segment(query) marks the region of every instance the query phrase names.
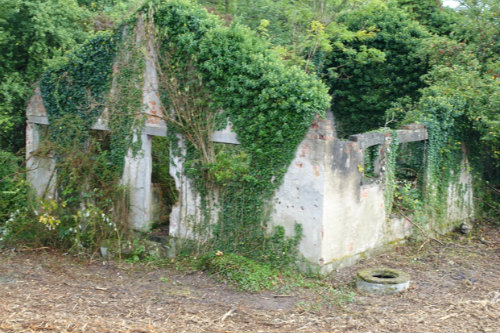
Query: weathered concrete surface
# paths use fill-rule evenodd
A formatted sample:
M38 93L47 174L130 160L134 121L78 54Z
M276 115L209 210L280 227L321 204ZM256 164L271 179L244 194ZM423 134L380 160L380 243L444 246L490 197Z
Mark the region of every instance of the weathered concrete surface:
M334 146L329 177L327 183L324 200L329 203L325 205L324 226L324 238L321 271L326 272L353 263L362 254L387 243L401 239L409 234L409 227L397 219L388 219L385 210L384 183L378 182L361 186L363 158L363 150L354 142L345 142L340 141Z
M148 135L147 132L137 128L133 137L134 142L140 141L141 149L136 154L130 147L125 157L125 161L121 184L126 186L129 192L129 224L136 230L146 231L150 229L152 224L153 208L151 177L152 169L152 136ZM155 60L156 56L154 52L152 38L146 39L144 29L141 18L137 26L137 38L135 43L139 47L146 43L144 55L145 59L144 81L142 89L143 109L137 111L146 113L146 122L150 132L158 131L160 134L165 127L165 123L161 117L160 101L158 93L158 79L155 66Z
M35 89L33 96L31 97L27 107L26 114L27 116L42 117L47 117L47 113L43 103L43 98L42 100L40 88L38 85Z
M389 149L392 141L391 132L374 132L351 136L347 142L335 138L331 115L325 119L317 119L298 148L296 155L285 176L283 183L276 193L273 203L273 211L271 215L272 225L283 225L288 235L292 235L295 222L303 225L304 237L299 246L299 250L305 259L310 262L312 268L325 273L340 267L351 264L365 254L392 242L399 241L410 235L412 228L411 222L402 217L385 215L385 171L386 157L385 150ZM457 184L451 184L449 190L449 213L450 225L456 225L457 221L472 214L471 208L472 202L471 192L463 192L462 188L468 188L471 180L467 168L463 167ZM362 185L365 148L380 144L380 156L375 165L377 179L371 183ZM399 143L427 140L427 131L420 125L411 125L405 129L394 131Z
M304 232L303 239L299 246L299 250L305 259L311 263L312 267L326 273L339 266L353 261L362 253L385 242L404 237L408 233L400 230L401 221L386 222L383 187L380 183L360 187L362 175L361 170L363 163L363 151L356 142L336 140L331 114L325 119L316 119L303 141L297 149L296 155L285 176L282 184L275 195L271 217L272 225L283 225L288 235L293 235L295 222L302 224Z
M155 54L153 38L151 36L147 41L147 45L145 55L145 67L143 93L143 102L146 109L147 120L146 125L151 129L155 128L162 129L166 128L166 124L164 119L159 93L159 86L158 75L156 69L157 55ZM146 40L146 36L142 37ZM138 41L140 44L142 41Z
M303 228L303 238L299 245L299 250L306 260L317 264L322 257L322 247L324 231L323 226L325 204L329 204L324 200L325 183L327 180L328 160L335 135L331 120L331 113L326 119L316 118L305 138L298 147L295 157L286 173L282 184L277 191L273 200L273 209L270 217L272 225L280 225L284 227L287 235L293 236L295 223L301 224Z
M34 187L37 197L44 199L54 199L56 196L55 189L55 185L57 174L55 169L56 163L55 159L49 156L47 157L42 157L36 154L40 146L42 126L46 127L46 125L41 125L27 121L26 134L26 159L27 181Z
M178 193L178 200L174 205L170 214L169 235L178 238L179 243L184 239L196 239L203 240L207 239L212 235L211 228L218 218L218 211L216 204L218 197L216 192L208 193L206 198L205 207L202 206L201 196L195 189L191 179L184 173L184 158L186 151L184 137L177 135L179 147L175 153L171 152L170 157L170 167L169 171L175 182Z
M211 137L213 142L223 143L234 144L241 144L238 140L237 135L236 133L232 131L232 124L228 121L227 125L224 129L215 131L212 133L212 137Z
M443 230L440 232L447 232L454 228L458 224L455 222L467 222L474 218L474 209L472 176L469 170L470 168L466 155L464 153L459 173L455 179L448 185L447 208L447 219L452 223L449 225L445 225Z
M421 125L416 124L412 124L404 127L404 129L395 131L399 143L403 143L419 141L425 141L428 137L427 130ZM364 149L375 145L379 145L383 144L386 138L392 134L389 132L383 132L378 131L374 132L371 132L353 135L349 136L349 140L353 141L358 143L360 149Z
M134 134L133 142L140 141L141 147L140 152L134 154L130 149L125 157L124 169L121 180L121 184L127 187L129 194L129 223L135 230L145 231L149 230L151 226L152 207L151 184L152 160L151 150L152 146L152 137L145 134Z

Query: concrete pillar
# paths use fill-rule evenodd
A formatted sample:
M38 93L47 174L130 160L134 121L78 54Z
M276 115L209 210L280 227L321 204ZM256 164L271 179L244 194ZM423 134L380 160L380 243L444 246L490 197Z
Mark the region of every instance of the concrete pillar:
M27 122L26 133L26 158L27 180L33 187L35 190L37 197L44 199L54 199L56 196L56 191L55 187L57 174L55 169L56 165L56 160L52 157L41 157L36 154L40 146L41 138L42 125L31 122Z
M183 239L204 240L208 239L211 234L211 226L217 221L218 215L218 210L216 206L218 197L216 193L208 193L206 197L206 207L202 207L202 198L189 177L185 174L184 165L186 153L186 146L185 139L181 135L177 135L178 143L178 148L177 152L170 151L170 174L174 179L179 196L177 201L172 208L170 215L169 233L171 236Z
M139 136L134 133L134 142L141 141L141 148L135 155L130 148L125 158L125 164L123 173L121 183L128 188L129 198L129 223L132 228L136 230L145 231L149 230L151 226L151 187L152 157L151 153L152 145L152 137L143 133Z

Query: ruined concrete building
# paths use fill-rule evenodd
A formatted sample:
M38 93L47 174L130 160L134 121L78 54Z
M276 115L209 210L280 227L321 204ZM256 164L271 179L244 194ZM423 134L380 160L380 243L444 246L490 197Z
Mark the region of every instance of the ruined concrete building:
M270 220L273 225L282 225L290 235L296 222L302 224L304 236L298 248L304 258L325 273L343 265L350 264L365 253L389 243L403 239L411 233L412 225L406 217L386 214L385 153L395 139L400 144L427 140L427 130L422 126L412 126L393 132L377 132L355 135L346 140L337 139L332 114L327 114L326 118L316 118L296 152L295 157L272 201ZM158 79L151 53L145 60L143 103L147 108L147 119L140 136L141 148L138 154L127 153L121 182L127 185L130 191L129 225L136 230L148 230L154 219L154 198L151 178L152 166L152 137L167 135L166 124L156 116L159 112ZM49 121L39 89L37 89L27 108L27 178L36 190L39 197L55 197L54 181L57 176L54 159L34 155L40 143L41 132ZM169 235L176 237L193 237L189 222L202 217L200 199L183 170L182 160L174 157L170 162L170 174L174 178L178 194L178 201L170 213ZM448 184L448 223L442 231L449 230L459 222L470 218L473 214L471 178L464 158L460 175L455 182ZM374 174L369 181L364 176L365 153L375 145L380 153L373 166ZM228 128L214 132L211 139L215 142L234 145L239 144L237 135ZM107 131L107 118L101 115L92 128L97 130Z

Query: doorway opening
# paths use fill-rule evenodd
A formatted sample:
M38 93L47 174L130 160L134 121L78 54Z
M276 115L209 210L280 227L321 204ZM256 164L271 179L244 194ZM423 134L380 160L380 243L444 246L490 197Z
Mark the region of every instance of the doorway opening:
M160 237L167 237L169 228L169 220L173 205L177 202L178 194L173 177L170 174L170 143L168 137L153 136L152 141L152 171L151 175L152 205L151 215L152 219L152 233Z

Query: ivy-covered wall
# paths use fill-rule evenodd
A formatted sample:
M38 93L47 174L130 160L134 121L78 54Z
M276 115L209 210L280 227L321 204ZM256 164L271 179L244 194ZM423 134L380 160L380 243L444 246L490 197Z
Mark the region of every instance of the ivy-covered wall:
M215 194L218 200L219 216L213 230L213 247L222 250L279 262L279 258L290 255L282 248L288 246L283 237L267 237L267 225L269 202L274 191L278 187L299 143L303 138L312 121L315 114L323 114L330 101L326 88L319 80L296 67L286 65L267 43L246 27L236 24L228 26L202 9L190 5L186 2L171 2L154 10L152 16L160 52L159 63L164 76L160 78L160 85L166 92L163 105L172 105L177 115L170 123L173 130L184 135L187 139L185 171L194 180L203 200ZM193 130L195 126L208 131L226 126L225 120L230 121L241 145L234 149L222 146L212 147L210 142L199 143ZM186 97L193 101L188 107L199 110L197 118L188 118L193 124L189 124L178 115L185 112L186 106L177 102L182 97ZM181 97L172 86L172 79L184 93Z
M69 55L65 60L49 69L40 80L41 93L48 117L50 141L44 150L47 157L54 156L57 162L57 200L66 204L57 214L72 216L82 207L92 206L113 220L119 218L112 203L118 194L114 190L120 182L122 171L129 174L140 166L134 164L134 158L140 158L149 135L143 125L146 119L157 118L168 127L168 144L172 146L172 156L182 160L183 170L201 198L202 205L208 211L217 198L218 215L214 222L213 215L207 214L204 223L211 226L207 231L212 237L204 248L235 252L269 261L279 261L282 257L284 265L294 260L289 257L301 234L288 240L278 228L272 236L267 236L269 201L293 158L297 146L304 136L315 115L322 115L330 102L326 87L318 79L298 68L287 64L272 50L268 42L261 39L252 30L237 24L226 26L225 22L188 1L149 1L128 23L113 33L100 33ZM234 149L226 145L213 145L210 133L225 126L228 119L241 144ZM152 88L160 98L154 112L145 97ZM90 130L99 122L110 134L97 135ZM69 218L58 225L73 229L75 222ZM154 66L153 81L148 79L148 66ZM167 155L171 147L161 147Z

